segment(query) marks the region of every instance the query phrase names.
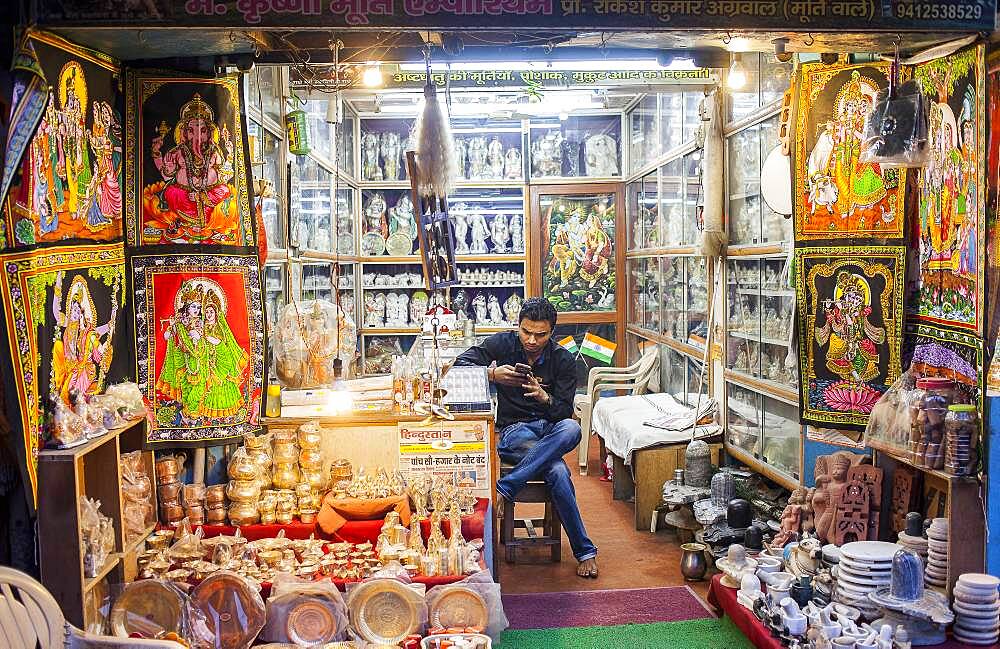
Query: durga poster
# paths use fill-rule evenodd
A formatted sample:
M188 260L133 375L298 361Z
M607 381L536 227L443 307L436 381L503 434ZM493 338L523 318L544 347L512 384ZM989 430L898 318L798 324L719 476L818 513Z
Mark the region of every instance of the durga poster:
M120 110L119 65L110 58L72 44L45 32L31 32L31 42L48 84L48 96L44 110L21 166L20 180L12 186L6 214L9 247L22 247L40 243L73 240L107 241L122 236L122 123Z
M108 385L131 379L131 356L121 351L123 341L127 339L125 318L124 259L123 244L117 243L41 249L0 254L0 282L9 348L9 385L13 383L20 408L20 423L26 467L32 490L36 489L36 460L38 451L49 435L56 402L73 405L75 399L102 393Z
M901 373L901 335L903 311L903 288L904 247L825 247L796 249L796 295L799 312L800 378L801 420L805 423L827 426L862 427L876 402Z
M240 77L236 75L211 78L177 76L164 72L136 71L128 75L126 102L126 146L131 153L126 162L126 186L132 189L126 207L129 243L133 245L184 243L239 245L255 245L248 180L247 144L242 121L243 110Z
M934 323L954 326L982 333L984 317L983 310L985 262L985 176L982 165L985 154L985 46L975 46L915 67L914 76L929 104L929 161L917 174L918 213L916 239L912 247L919 250L919 279L913 306L916 318Z
M149 443L213 443L256 431L262 390L264 342L260 279L255 255L157 254L130 257L137 305L135 320L138 377L152 420L148 435Z
M860 65L807 63L801 66L801 74L797 88L797 116L794 155L794 197L795 235L797 240L866 238L899 238L903 236L906 171L860 160L865 119L875 102L877 93L888 85L889 63L873 63Z

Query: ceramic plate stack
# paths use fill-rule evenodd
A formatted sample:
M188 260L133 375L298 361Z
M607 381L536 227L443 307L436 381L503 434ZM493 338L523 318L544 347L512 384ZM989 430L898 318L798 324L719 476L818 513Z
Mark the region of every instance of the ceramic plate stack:
M948 577L947 565L948 561L948 518L935 518L927 531L928 541L928 554L925 572L925 581L927 585L942 588L947 587Z
M901 531L898 536L898 543L904 548L916 553L922 560L925 567L928 559L928 539L922 536L911 536Z
M974 645L993 645L1000 636L998 629L1000 625L1000 600L998 594L1000 579L986 574L969 573L959 576L953 592L955 598L953 606L956 616L953 632L955 639L965 644Z
M880 610L868 599L868 594L881 587L890 585L891 578L892 556L901 548L898 544L874 541L860 541L846 544L840 548L841 558L837 567L837 583L834 593L834 601L857 608L865 618L870 620L878 616Z

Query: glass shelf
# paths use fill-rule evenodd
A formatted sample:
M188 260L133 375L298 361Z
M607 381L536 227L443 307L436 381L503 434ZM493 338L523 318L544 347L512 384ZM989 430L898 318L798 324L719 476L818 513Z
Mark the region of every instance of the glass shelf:
M729 246L787 242L792 240L792 221L770 209L761 197L760 178L762 164L768 154L780 144L778 138L778 117L776 116L757 124L752 125L730 136L727 141L729 173L728 182Z
M790 86L793 62L781 63L770 53L742 53L741 62L746 70L747 84L739 91L729 90L728 94L730 98L727 104L727 123L733 123L745 119L764 107L780 99Z
M531 178L574 178L591 177L596 178L617 177L621 175L621 118L617 115L570 117L564 120L556 118L542 118L532 119L529 124L529 139L530 145L529 166Z
M404 152L413 149L410 139L414 120L407 118L388 118L386 119L362 119L360 123L361 139L361 172L360 177L361 181L389 182L407 180Z

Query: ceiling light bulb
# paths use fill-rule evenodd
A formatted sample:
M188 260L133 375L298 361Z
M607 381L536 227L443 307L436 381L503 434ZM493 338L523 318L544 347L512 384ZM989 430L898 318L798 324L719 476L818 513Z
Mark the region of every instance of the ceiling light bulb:
M566 121L569 117L568 113L564 112L563 112L559 114L559 120L562 121Z
M365 86L371 88L379 87L383 85L383 78L381 70L378 63L369 63L363 72L362 81Z
M747 73L745 68L742 63L740 54L734 54L732 63L729 70L726 80L727 87L731 90L736 91L742 90L747 84Z

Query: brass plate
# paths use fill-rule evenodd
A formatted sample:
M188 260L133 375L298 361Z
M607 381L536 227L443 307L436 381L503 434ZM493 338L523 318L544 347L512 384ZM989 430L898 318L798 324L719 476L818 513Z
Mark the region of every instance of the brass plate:
M147 637L155 637L161 632L180 632L184 605L182 594L169 584L152 579L136 581L126 586L112 608L111 615L111 631L113 635L126 638L135 633Z
M209 576L194 589L191 595L191 604L203 613L208 627L216 637L215 649L238 649L249 645L257 636L263 627L265 620L265 607L260 595L254 591L246 580L231 572L218 572Z
M385 579L368 582L358 586L353 594L349 605L351 625L355 632L363 639L372 643L394 645L419 629L420 623L417 607L415 603L416 595L408 586L391 579Z
M300 646L309 646L331 642L336 638L341 629L338 623L338 613L336 605L330 599L322 597L308 597L288 608L286 627L286 634L291 641Z
M474 590L461 586L444 587L429 613L429 618L433 626L445 628L460 627L477 627L485 630L489 623L489 614L485 600Z

